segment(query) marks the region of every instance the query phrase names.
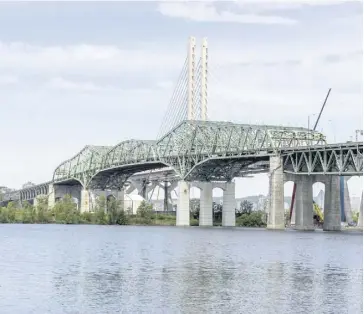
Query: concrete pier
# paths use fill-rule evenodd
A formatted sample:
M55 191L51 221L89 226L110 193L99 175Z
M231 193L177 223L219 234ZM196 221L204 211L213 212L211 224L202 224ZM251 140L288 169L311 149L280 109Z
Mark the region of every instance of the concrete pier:
M81 192L80 208L80 212L82 213L85 212L89 212L90 210L90 194L88 190L86 189L82 189Z
M55 188L53 184L49 184L48 191L48 208L51 209L54 207L55 203Z
M338 176L327 176L325 179L325 197L324 214L324 218L323 231L341 231L341 217L340 194L340 180Z
M284 178L283 171L282 160L280 156L270 156L269 184L270 196L269 205L268 220L267 229L285 229L284 206Z
M178 201L177 206L176 221L176 225L179 226L189 226L190 224L190 193L190 189L189 182L182 180L178 182Z
M348 187L348 181L351 177L346 176L342 178L343 182L343 191L342 191L344 200L341 200L346 219L346 222L352 222L352 214L351 210L352 210L351 206L350 195Z
M296 190L295 209L296 209L295 216L295 229L300 230L314 230L313 217L313 204L312 181L312 177L308 176L299 176L295 181L297 186Z
M212 207L213 200L212 195L212 183L210 182L202 182L199 184L201 189L200 192L200 206L199 221L199 225L202 226L213 226Z
M236 204L235 197L235 183L231 182L226 182L225 187L223 194L223 199L222 220L222 226L230 227L236 225L235 216L235 208Z

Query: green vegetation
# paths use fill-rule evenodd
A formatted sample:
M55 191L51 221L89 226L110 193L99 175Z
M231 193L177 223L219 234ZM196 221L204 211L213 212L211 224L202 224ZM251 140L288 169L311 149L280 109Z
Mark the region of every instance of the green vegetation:
M102 196L96 201L93 212L87 212L81 213L77 208L77 206L68 194L63 199L56 203L52 209L48 209L48 202L47 197L39 197L35 207L27 202L23 203L21 208L17 208L15 203L11 202L5 207L0 207L0 223L18 223L31 224L35 223L46 224L50 223L61 224L88 224L111 225L165 225L172 226L176 224L176 216L171 214L155 213L151 204L146 202L142 202L139 207L136 215L128 214L129 211L124 211L122 203L114 198L107 199ZM243 202L236 214L237 215L236 226L255 227L261 227L265 226L264 217L264 213L260 212L252 211L252 205L248 202ZM199 207L196 203L191 212L190 226L199 226ZM218 204L214 204L214 226L221 226L222 206Z
M352 218L353 222L357 224L359 220L359 211L353 211L352 216Z
M22 223L26 224L39 223L74 224L89 224L112 225L175 225L176 218L172 215L155 214L151 205L143 201L137 210L137 215L129 215L123 210L121 202L114 199L107 200L102 196L97 200L95 208L93 212L80 213L80 212L70 196L66 195L61 201L57 202L52 209L48 209L47 198L38 198L37 205L33 206L27 202L23 203L22 208L17 208L13 202L10 202L7 207L0 207L0 223Z
M264 219L264 212L260 211L252 211L249 213L243 213L239 216L237 217L236 222L236 226L253 227L265 227L266 223Z

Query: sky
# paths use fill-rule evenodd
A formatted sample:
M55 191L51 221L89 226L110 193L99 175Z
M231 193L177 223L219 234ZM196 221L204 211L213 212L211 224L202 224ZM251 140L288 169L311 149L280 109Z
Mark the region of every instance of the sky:
M209 49L209 82L208 117L212 120L307 127L308 119L313 127L328 89L332 91L318 127L327 136L328 142L343 142L355 138L355 129L363 129L362 52L362 1L326 0L243 0L238 2L64 2L50 3L38 2L0 3L0 89L2 149L0 156L0 185L16 188L29 181L39 183L51 180L55 168L63 161L73 156L86 145L114 145L126 139L156 139L180 72L186 57L188 36L195 36L199 47L202 37L207 37ZM268 180L266 173L253 178L237 180L237 197L255 194L267 194ZM356 195L361 192L361 179L354 178L349 181L349 190ZM290 194L289 188L285 188L285 194Z

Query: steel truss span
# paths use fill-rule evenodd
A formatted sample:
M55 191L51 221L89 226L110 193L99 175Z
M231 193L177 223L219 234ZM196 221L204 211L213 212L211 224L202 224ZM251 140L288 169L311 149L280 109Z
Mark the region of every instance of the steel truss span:
M322 147L310 147L297 149L283 152L283 166L286 173L305 175L315 174L344 175L349 176L362 175L363 171L363 143L346 143L344 144L327 145Z
M313 146L326 144L324 134L302 128L261 125L235 124L226 122L187 120L182 122L158 140L154 141L130 140L122 142L113 147L103 146L87 146L72 158L64 162L55 170L53 179L55 183L67 182L76 180L85 187L102 188L121 188L128 178L138 172L149 170L171 167L181 179L218 180L225 180L238 175L245 171L260 171L253 166L272 154L277 154L284 148L296 148L304 146Z

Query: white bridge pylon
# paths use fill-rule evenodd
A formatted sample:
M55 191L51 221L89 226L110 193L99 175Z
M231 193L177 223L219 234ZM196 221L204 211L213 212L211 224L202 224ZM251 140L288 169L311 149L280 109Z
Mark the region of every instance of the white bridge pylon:
M175 87L160 128L158 134L158 138L161 137L172 129L183 120L200 120L204 121L208 120L208 76L209 72L208 67L208 47L207 38L203 38L201 44L201 52L199 58L197 55L196 42L196 38L191 36L188 43L187 56Z

